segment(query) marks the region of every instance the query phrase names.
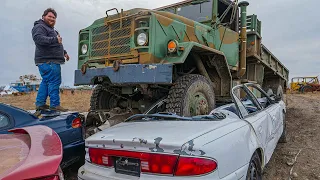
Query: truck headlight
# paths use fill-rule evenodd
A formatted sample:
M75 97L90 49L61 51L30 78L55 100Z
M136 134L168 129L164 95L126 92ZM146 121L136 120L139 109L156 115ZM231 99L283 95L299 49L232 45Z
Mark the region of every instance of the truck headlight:
M140 33L137 37L137 44L141 46L143 46L147 44L148 40L147 34L143 32L144 33Z
M88 50L88 46L85 44L83 44L81 48L81 51L84 56L86 54Z

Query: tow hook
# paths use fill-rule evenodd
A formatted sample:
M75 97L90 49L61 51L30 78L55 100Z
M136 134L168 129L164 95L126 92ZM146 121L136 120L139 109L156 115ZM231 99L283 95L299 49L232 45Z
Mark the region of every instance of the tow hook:
M114 61L113 62L113 69L116 73L119 69L120 67L120 64L122 64L122 60L116 60Z
M88 64L83 64L81 68L81 71L83 75L86 73L86 70L88 66Z

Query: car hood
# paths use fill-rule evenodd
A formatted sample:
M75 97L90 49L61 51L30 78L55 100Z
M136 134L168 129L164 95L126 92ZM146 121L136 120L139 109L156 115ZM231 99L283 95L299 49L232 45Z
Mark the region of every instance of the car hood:
M86 145L90 147L98 147L114 149L122 149L124 150L162 152L173 153L171 152L177 153L181 152L181 147L186 143L190 143L194 139L208 132L222 127L235 120L236 119L226 119L222 121L154 121L136 122L132 122L122 123L112 127L104 130L86 139Z

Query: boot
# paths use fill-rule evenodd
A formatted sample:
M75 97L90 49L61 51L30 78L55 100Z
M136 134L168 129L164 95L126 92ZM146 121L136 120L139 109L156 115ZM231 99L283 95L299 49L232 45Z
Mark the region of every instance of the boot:
M39 106L36 107L36 110L49 110L50 107L46 104L45 105Z
M68 109L64 108L63 107L59 105L60 106L54 107L50 107L50 110L57 111L65 112L70 111Z

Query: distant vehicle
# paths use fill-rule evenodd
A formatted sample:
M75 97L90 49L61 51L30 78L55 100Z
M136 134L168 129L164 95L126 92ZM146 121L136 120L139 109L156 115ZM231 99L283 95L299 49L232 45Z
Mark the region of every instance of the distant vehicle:
M43 180L64 180L63 173L59 166L63 156L62 144L59 136L51 128L44 126L34 126L30 127L19 128L10 130L10 132L15 134L0 134L0 160L1 158L0 167L0 179L3 180L34 179Z
M86 139L86 162L78 171L78 180L98 180L109 179L126 180L130 179L149 180L178 180L196 178L194 179L229 180L239 179L254 180L262 179L262 172L272 155L278 142L286 142L286 130L285 119L286 107L280 96L270 96L258 86L253 84L237 85L232 90L231 95L234 103L225 105L213 110L207 115L188 117L182 117L175 114L165 113L133 115L124 122L93 135Z
M59 136L62 142L63 146L63 159L61 164L61 168L64 168L76 162L83 161L85 152L84 150L85 148L84 142L85 136L85 124L82 117L78 112L74 112L56 113L51 111L45 112L38 118L31 113L13 106L7 105L0 103L0 134L7 134L9 129L16 128L22 128L28 126L40 125L44 125L49 127L53 129Z
M291 90L294 91L298 91L303 93L306 92L320 91L320 85L319 80L317 76L313 77L296 77L292 78L291 83Z

